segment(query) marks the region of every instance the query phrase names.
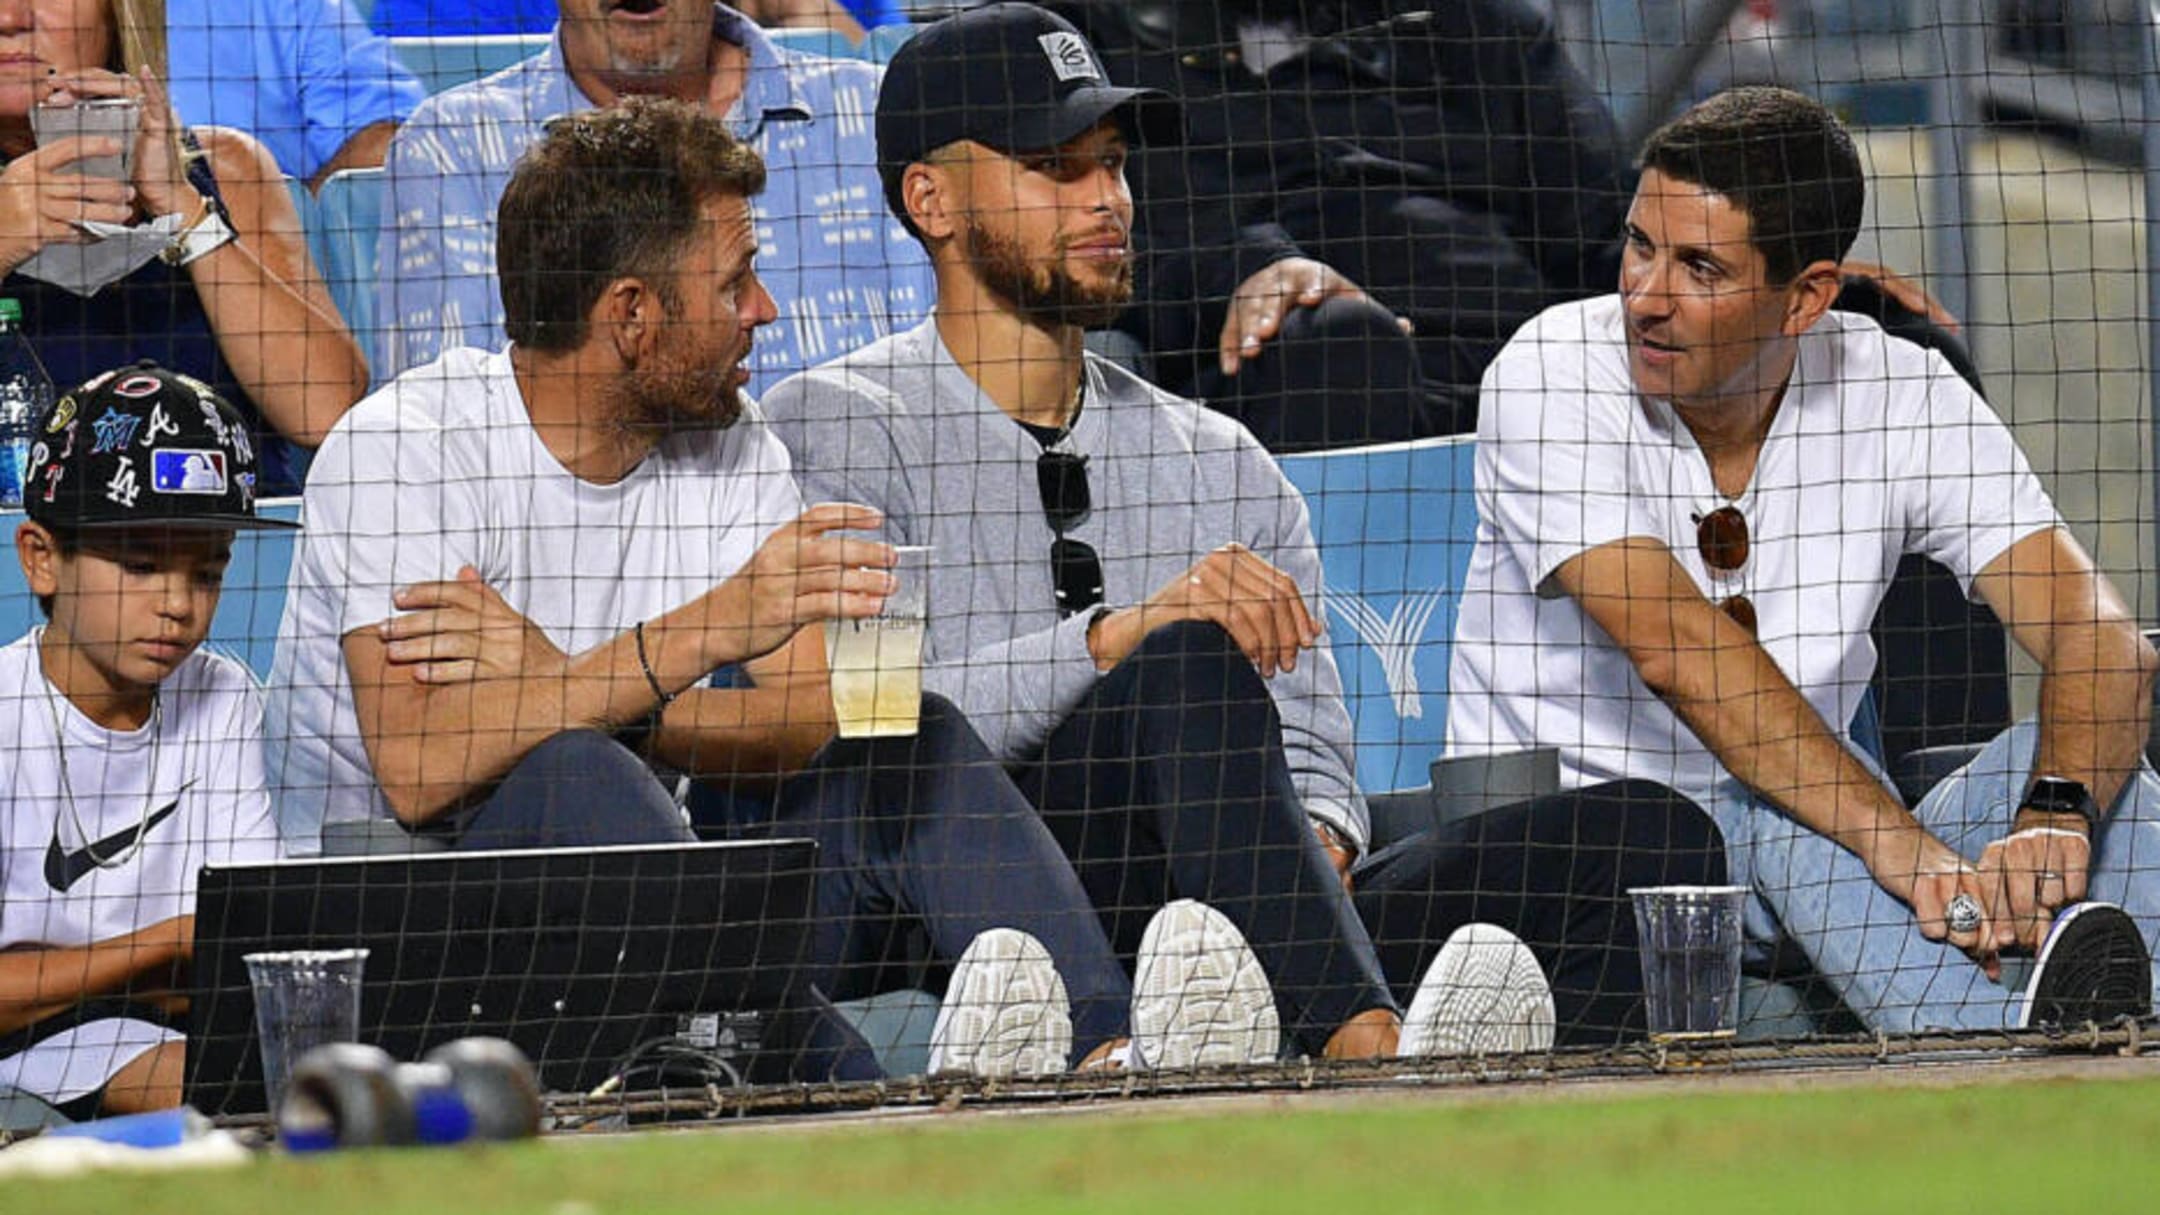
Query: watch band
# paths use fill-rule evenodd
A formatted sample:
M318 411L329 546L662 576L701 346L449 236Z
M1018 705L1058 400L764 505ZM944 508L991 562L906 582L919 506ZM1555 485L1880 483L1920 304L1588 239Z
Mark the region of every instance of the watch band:
M2073 815L2084 819L2088 834L2096 833L2099 823L2099 809L2085 786L2077 781L2056 776L2044 775L2036 778L2018 807L2019 812L2030 811L2055 815Z

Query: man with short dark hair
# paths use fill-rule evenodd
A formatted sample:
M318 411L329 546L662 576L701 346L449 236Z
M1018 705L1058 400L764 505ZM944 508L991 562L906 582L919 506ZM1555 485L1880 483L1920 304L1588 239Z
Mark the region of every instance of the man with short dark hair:
M1459 619L1449 684L1449 748L1460 753L1557 746L1569 785L1633 777L1677 789L1718 818L1734 880L1754 887L1746 918L1753 965L1788 940L1870 1027L1895 1031L2010 1028L2150 1011L2152 953L2160 923L2160 782L2141 758L2156 661L2111 585L2072 538L2006 428L1939 355L1886 335L1874 322L1829 310L1861 218L1866 182L1850 135L1823 106L1787 90L1752 88L1718 94L1651 136L1629 218L1618 294L1548 310L1517 334L1484 378L1477 470L1480 531ZM1919 551L1949 567L2044 668L2039 720L2014 726L1909 812L1853 730L1876 662L1868 627L1900 556ZM2036 951L2032 976L2004 953Z
M804 508L783 450L742 396L750 344L776 311L758 276L748 200L765 182L762 160L704 111L671 100L638 99L554 122L503 194L501 279L511 346L503 353L458 349L404 375L351 411L323 447L306 490L310 537L296 552L272 688L271 771L285 837L304 850L340 824L395 824L467 849L685 841L690 830L661 773L695 777L728 831L809 836L820 845L810 960L819 989L839 1000L877 992L895 932L919 930L952 976L933 1038L932 1064L988 1074L1039 1073L1114 1057L1124 1046L1133 991L1071 870L1028 805L950 703L925 697L918 734L908 738L837 739L821 622L875 616L894 589L888 545L839 534L878 527L877 511L839 503ZM1244 945L1188 904L1165 922L1151 982L1163 1014L1136 1036L1143 1062L1174 1063L1213 1034L1182 1000L1194 973L1239 964Z

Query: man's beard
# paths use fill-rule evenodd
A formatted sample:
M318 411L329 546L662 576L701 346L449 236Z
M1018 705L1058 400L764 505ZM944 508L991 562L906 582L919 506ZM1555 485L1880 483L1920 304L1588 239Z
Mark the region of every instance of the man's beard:
M1058 259L1047 264L1029 260L1017 242L986 229L970 218L965 221L966 251L972 266L988 291L1009 305L1021 318L1040 325L1099 329L1112 323L1133 295L1133 270L1129 260L1122 264L1114 278L1102 286L1086 286L1066 270L1061 242L1057 249Z
M732 384L735 371L750 355L746 348L741 360L729 360L717 349L677 349L691 345L687 339L670 339L649 366L627 369L600 390L605 415L622 435L649 439L653 431L721 430L733 425L747 407L741 391Z

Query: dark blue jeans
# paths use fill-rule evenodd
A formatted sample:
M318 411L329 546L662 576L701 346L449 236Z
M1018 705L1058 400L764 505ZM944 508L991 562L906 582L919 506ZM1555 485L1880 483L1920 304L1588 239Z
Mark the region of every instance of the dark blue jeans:
M1074 1027L1074 1061L1127 1032L1131 982L1116 960L1085 892L1039 818L957 709L939 697L925 696L919 733L913 737L831 741L769 801L708 781L696 799L738 837L810 837L820 846L808 978L821 993L839 1001L872 995L905 982L904 959L913 940L924 940L934 963L949 966L984 929L1006 926L1028 932L1045 944L1066 986ZM457 847L572 847L688 840L693 835L667 791L639 757L606 735L571 731L536 747L469 818Z
M1216 907L1244 933L1273 985L1283 1026L1295 1047L1316 1058L1337 1028L1360 1011L1395 1007L1372 944L1301 807L1282 748L1279 719L1265 682L1223 629L1209 623L1183 622L1158 629L1100 681L1015 776L1021 789L1036 806L1100 912L1111 943L1129 965L1151 915L1167 902L1188 897Z

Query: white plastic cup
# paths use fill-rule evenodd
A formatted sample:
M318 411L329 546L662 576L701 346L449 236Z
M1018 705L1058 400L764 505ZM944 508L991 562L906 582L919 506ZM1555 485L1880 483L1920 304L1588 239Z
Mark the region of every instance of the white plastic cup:
M840 738L913 736L918 732L921 700L921 651L927 624L929 574L932 552L929 546L893 546L899 562L892 570L898 585L877 617L825 622L832 699Z
M1737 1031L1742 948L1742 911L1749 888L1741 886L1665 886L1630 889L1638 930L1648 1032L1654 1041L1727 1038Z
M369 951L364 948L256 953L243 955L253 989L268 1111L275 1113L280 1106L286 1082L295 1063L314 1048L332 1042L357 1042L363 970Z

